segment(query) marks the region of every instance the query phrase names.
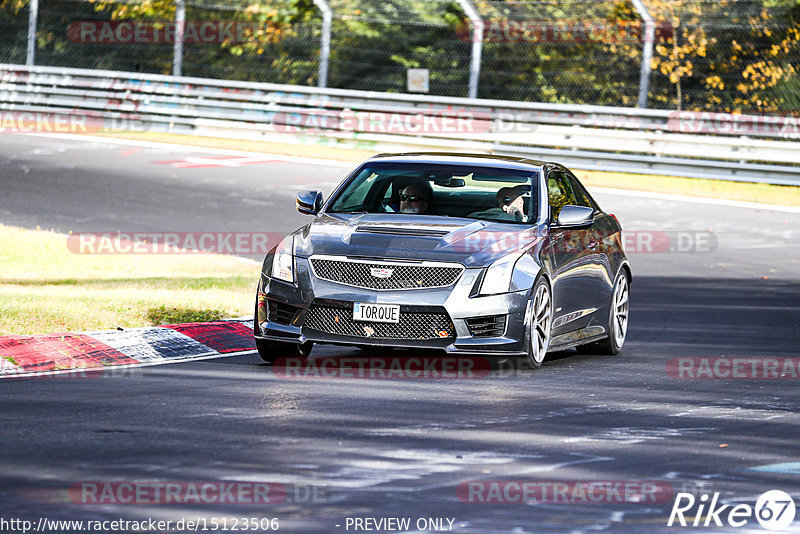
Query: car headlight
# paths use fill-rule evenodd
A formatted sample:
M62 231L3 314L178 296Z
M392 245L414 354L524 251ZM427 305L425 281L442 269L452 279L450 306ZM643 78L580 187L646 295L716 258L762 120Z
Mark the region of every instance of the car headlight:
M509 293L514 268L521 255L516 254L499 259L489 266L484 276L479 293L479 295L491 295L505 293Z
M294 258L293 254L294 248L294 235L289 235L283 239L276 248L273 260L271 274L272 278L292 283L295 282Z

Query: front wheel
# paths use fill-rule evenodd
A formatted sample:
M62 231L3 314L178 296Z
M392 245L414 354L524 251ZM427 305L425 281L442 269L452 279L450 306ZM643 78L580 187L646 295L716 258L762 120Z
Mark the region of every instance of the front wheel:
M257 351L262 360L270 364L273 364L280 359L294 357L303 360L307 359L313 347L313 342L309 341L301 344L267 341L256 338L255 340Z
M552 298L549 284L546 279L540 278L534 287L527 311L528 323L528 332L527 351L528 361L533 370L541 367L549 347L552 321Z

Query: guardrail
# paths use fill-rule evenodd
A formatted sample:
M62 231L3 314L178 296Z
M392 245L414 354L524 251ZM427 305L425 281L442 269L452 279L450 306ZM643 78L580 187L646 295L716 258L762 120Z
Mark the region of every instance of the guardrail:
M576 168L795 185L800 185L800 118L687 113L658 110L515 102L368 92L117 72L0 64L0 111L77 115L105 121L104 129L140 129L286 142L311 142L366 147L377 151L420 150L481 151L557 160ZM0 129L13 130L0 120Z

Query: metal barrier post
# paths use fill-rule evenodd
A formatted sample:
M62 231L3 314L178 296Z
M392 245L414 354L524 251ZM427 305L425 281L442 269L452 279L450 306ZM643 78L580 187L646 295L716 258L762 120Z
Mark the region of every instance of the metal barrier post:
M323 19L322 35L320 49L320 58L318 87L323 88L327 87L331 37L332 17L332 10L326 0L314 0L314 4L319 8L322 13Z
M185 26L185 0L176 0L175 31L174 56L173 61L173 76L182 76L182 61Z
M477 98L481 64L484 24L480 16L470 0L456 0L469 19L473 27L470 75L468 98Z
M653 18L641 0L632 0L634 6L645 24L644 41L642 53L639 94L637 107L646 109L647 105L652 56L655 37L655 26Z
M29 5L29 20L27 44L27 48L26 65L31 66L35 65L36 34L37 29L38 9L38 0L30 0Z

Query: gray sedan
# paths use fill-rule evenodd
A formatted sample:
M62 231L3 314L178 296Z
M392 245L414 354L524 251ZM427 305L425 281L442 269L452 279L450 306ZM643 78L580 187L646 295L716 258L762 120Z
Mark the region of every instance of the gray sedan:
M255 340L261 358L271 363L284 356L307 357L315 343L384 347L440 349L454 355L526 356L534 369L541 366L547 352L575 347L581 351L615 354L621 350L627 331L631 272L622 247L621 227L615 217L604 212L573 174L560 164L510 157L429 153L382 155L371 158L349 175L326 202L318 190L299 193L296 208L314 220L287 237L264 259L256 300Z

